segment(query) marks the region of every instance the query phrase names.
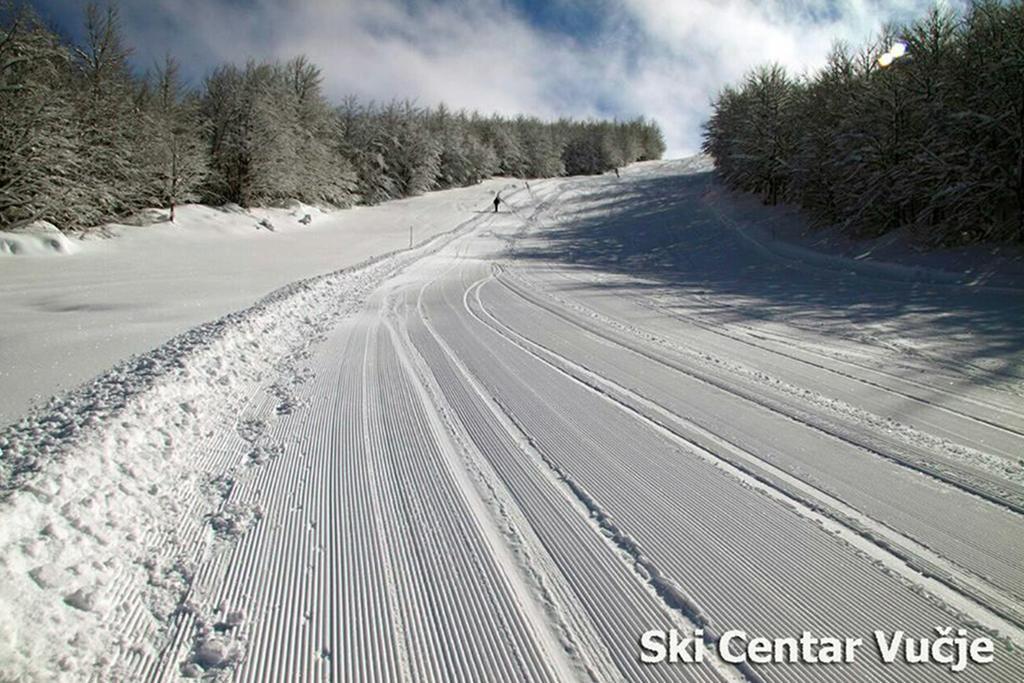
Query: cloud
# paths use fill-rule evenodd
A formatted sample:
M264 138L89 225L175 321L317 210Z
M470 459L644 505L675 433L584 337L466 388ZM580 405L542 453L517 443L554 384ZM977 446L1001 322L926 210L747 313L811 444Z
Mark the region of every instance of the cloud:
M218 62L307 55L323 69L327 94L335 101L348 94L378 100L409 98L428 105L443 101L453 107L492 112L581 117L649 115L663 125L671 156L692 153L699 147L701 123L717 90L760 62L777 61L798 72L821 65L834 38L861 44L889 20L908 18L928 7L928 0L591 0L550 0L539 7L502 0L276 0L120 0L128 40L137 47L137 63L147 67L168 51L178 56L196 80ZM50 0L70 13L79 12L80 0Z
M453 106L508 113L524 111L544 116L598 114L587 99L585 83L602 82L604 67L592 55L593 49L583 46L570 36L541 32L532 27L524 16L498 0L468 2L413 3L396 0L373 2L264 1L241 4L225 1L161 0L150 5L165 21L127 27L134 43L150 46L168 46L186 62L192 54L202 62L243 61L249 57L277 59L304 53L323 68L327 93L335 99L350 93L373 99L411 98L429 105L443 100Z
M666 129L670 150L694 151L699 147L700 125L707 117L713 97L726 84L738 82L752 67L773 61L783 65L795 75L810 73L822 66L835 41L843 41L857 48L874 39L887 23L912 21L934 5L931 0L689 0L682 2L663 2L659 0L625 0L625 5L648 44L647 58L636 81L637 89L647 100L650 112Z

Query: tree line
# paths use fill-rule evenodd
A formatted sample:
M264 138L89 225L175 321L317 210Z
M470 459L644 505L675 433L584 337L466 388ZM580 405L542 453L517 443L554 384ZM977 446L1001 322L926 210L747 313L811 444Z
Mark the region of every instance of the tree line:
M620 122L490 116L400 101L378 104L347 98L336 107L324 96L322 71L303 56L284 62L249 62L244 65L226 64L212 70L197 89L184 86L179 63L170 57L141 77L133 69L115 7L86 6L83 45L70 44L44 25L31 11L8 0L0 0L0 229L9 229L43 218L65 229L84 229L151 207L171 208L183 202L235 203L245 207L296 200L342 207L357 203L370 204L438 189L470 185L490 176L539 177L600 173L635 161L660 158L665 148L658 124L641 118Z
M768 205L783 201L799 204L818 225L836 225L855 237L874 237L897 228L907 228L916 239L932 245L953 245L987 241L1024 241L1024 1L976 0L962 12L936 8L918 21L884 30L873 42L855 51L840 43L833 48L824 68L813 74L795 78L776 64L754 69L740 84L722 89L705 126L703 150L714 158L718 176L731 188L758 193Z

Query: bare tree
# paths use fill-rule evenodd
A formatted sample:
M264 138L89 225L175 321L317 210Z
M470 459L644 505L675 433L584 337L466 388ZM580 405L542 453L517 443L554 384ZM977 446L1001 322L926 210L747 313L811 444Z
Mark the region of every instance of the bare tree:
M75 223L84 226L129 213L144 205L145 192L144 161L145 140L148 133L146 116L137 103L138 83L132 76L128 61L131 51L124 43L117 8L111 5L102 11L96 4L88 4L85 14L86 43L74 49L75 83L75 104L80 139L81 181L87 190Z
M800 203L818 223L836 224L856 236L876 236L893 229L908 228L923 242L948 244L1024 238L1024 1L976 0L963 15L936 8L906 27L888 26L874 42L852 55L845 47L834 50L825 68L811 77L785 85L785 75L762 67L736 88L722 90L705 127L704 150L714 156L719 175L730 187L766 193L770 202L782 196Z
M8 1L0 4L0 15L10 20L0 28L0 228L9 229L42 218L65 224L70 209L81 193L76 181L80 176L75 134L74 113L69 103L69 63L67 50L60 45L56 36L49 31L25 8L16 9Z
M147 162L149 169L149 191L153 202L170 209L170 222L175 222L176 207L179 203L197 199L208 172L208 149L204 137L205 127L200 117L198 98L185 90L181 81L179 65L173 57L167 56L163 64L156 70L148 113L152 129L148 139Z
M357 200L368 203L418 194L432 189L473 184L494 174L543 177L571 172L594 173L632 161L657 157L665 150L661 132L653 122L547 121L522 116L514 119L451 111L443 105L430 109L403 100L380 106L347 99L334 110L323 96L321 69L302 56L284 63L251 61L243 66L227 64L213 70L196 93L183 86L180 64L169 57L144 78L133 73L116 6L87 5L82 45L65 45L26 12L15 12L9 0L0 0L0 226L7 227L43 217L66 227L85 228L153 205L167 207L174 222L180 202L199 200L248 206L295 200L345 207Z

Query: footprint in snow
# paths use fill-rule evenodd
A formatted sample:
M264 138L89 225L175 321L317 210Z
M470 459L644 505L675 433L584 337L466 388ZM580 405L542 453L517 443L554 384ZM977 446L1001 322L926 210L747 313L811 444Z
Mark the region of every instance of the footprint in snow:
M247 418L238 423L236 430L240 437L244 440L250 443L254 443L263 435L266 430L267 426L264 420L256 418Z
M253 447L248 456L250 464L255 465L262 465L284 454L284 444L275 444L265 445L261 444Z

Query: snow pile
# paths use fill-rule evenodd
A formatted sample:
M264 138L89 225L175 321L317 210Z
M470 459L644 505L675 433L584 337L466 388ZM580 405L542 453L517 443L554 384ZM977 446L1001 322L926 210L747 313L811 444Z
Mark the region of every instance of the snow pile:
M163 209L147 209L122 221L103 225L85 238L95 240L105 237L139 237L150 240L173 235L177 236L206 237L219 234L236 236L261 230L271 231L299 229L332 215L321 208L295 201L282 208L256 208L248 210L231 204L220 207L201 205L184 205L177 208L175 222L170 221L168 211ZM67 237L52 222L36 221L13 231L0 231L0 255L13 256L43 256L75 254L81 250L82 240ZM242 216L249 220L238 220Z
M315 221L341 212L329 212L317 207L294 201L283 207L262 207L246 208L231 203L220 206L211 206L199 204L188 204L177 207L175 221L170 221L166 210L148 210L121 222L107 224L100 229L103 234L120 238L151 240L169 237L179 239L183 237L200 239L220 236L245 237L273 232L287 232L299 230Z
M8 232L0 232L0 255L17 256L46 256L75 253L79 248L78 243L70 239L51 223L44 221L36 221L16 231Z

